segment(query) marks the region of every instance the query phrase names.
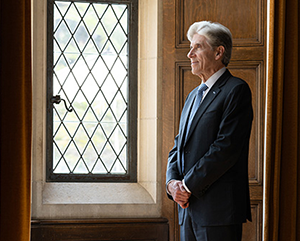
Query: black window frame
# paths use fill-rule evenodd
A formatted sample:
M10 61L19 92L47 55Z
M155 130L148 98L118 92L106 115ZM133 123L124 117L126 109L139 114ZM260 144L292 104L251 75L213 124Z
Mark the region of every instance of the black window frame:
M61 0L47 0L47 103L46 101L47 107L46 119L47 123L46 132L46 182L132 182L137 182L137 116L138 94L138 74L137 74L138 58L138 0L103 0L99 1L93 0L75 0L71 1ZM54 1L69 2L104 3L111 4L128 4L128 50L129 54L128 65L128 103L127 107L128 111L127 142L127 174L72 174L61 174L53 173L53 104L51 100L54 94L53 93L53 19Z

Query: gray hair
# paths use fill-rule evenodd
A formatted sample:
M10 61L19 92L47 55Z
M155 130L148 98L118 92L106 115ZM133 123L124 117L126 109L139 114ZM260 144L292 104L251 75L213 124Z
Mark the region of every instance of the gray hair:
M222 60L222 62L226 67L229 63L231 58L232 46L232 35L229 29L221 24L216 22L204 21L200 21L202 22L196 22L190 26L190 27L187 33L187 37L189 41L191 41L194 35L197 34L203 35L207 40L208 44L214 49L218 47L219 46L223 46L225 49L224 56Z

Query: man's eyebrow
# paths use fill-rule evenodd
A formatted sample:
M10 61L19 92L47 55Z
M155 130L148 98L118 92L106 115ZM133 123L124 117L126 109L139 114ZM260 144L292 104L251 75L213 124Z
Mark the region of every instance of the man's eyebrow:
M195 43L193 46L191 43L190 48L197 47L201 46L199 47L203 46L203 42L199 43Z

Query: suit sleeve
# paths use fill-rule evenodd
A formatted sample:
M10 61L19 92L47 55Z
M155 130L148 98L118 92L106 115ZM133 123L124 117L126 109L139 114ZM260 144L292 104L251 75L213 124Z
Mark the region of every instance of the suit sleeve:
M166 175L166 189L167 195L169 198L169 199L173 200L172 196L167 192L167 187L168 183L172 180L179 180L180 175L179 173L177 161L177 152L178 146L177 148L178 138L178 134L175 138L173 147L169 153L168 160Z
M247 84L245 83L238 85L232 89L225 99L223 106L223 112L217 136L214 142L210 146L205 155L199 160L195 164L184 177L185 183L192 193L194 195L199 197L203 195L208 188L231 168L243 155L244 149L248 150L249 140L253 116L251 100L251 92Z
M178 141L178 134L175 138L174 143L174 145L170 152L169 152L167 169L166 176L166 183L167 183L171 180L176 179L174 180L179 180L180 176L180 174L178 168L177 157L178 145L177 147Z

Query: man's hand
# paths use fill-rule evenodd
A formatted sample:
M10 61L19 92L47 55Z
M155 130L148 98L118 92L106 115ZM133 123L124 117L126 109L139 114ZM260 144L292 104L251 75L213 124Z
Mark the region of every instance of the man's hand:
M187 192L182 183L182 181L181 181L173 180L175 181L171 181L168 185L167 188L169 192L172 196L174 201L178 203L181 207L185 209L186 208L189 206L189 198L191 194Z

